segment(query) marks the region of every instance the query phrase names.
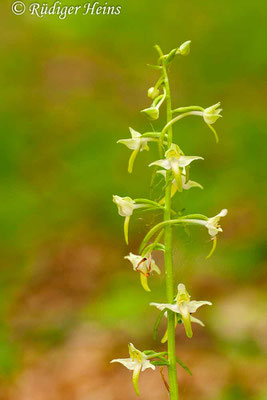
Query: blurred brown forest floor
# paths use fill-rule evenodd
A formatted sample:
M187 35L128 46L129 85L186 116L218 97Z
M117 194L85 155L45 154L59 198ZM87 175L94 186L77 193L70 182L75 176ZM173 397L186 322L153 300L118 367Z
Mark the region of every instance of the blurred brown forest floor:
M16 335L15 339L24 345L19 370L11 380L2 385L1 400L98 400L105 399L112 400L135 399L130 372L118 365L112 365L108 362L115 357L127 357L127 340L136 332L138 342L142 343L143 348L158 348L159 344L152 341L151 336L146 330L142 333L143 319L139 317L135 327L127 326L127 321L114 321L114 327L110 328L96 320L88 321L88 311L84 312L85 304L94 307L94 301L107 278L103 274L101 266L105 265L105 270L112 276L107 279L115 279L121 265L114 268L121 256L121 249L112 247L107 237L99 236L98 240L85 232L76 232L75 236L84 238L58 243L47 244L35 262L33 276L19 296L12 312L12 328ZM178 366L181 397L186 400L243 399L264 400L266 395L265 362L264 354L267 349L266 334L266 322L262 317L265 309L262 296L265 285L262 281L256 289L245 285L233 291L234 285L229 280L225 291L226 281L211 277L207 283L200 275L193 283L199 298L203 298L208 286L213 289L209 292L215 301L217 310L207 314L209 329L195 328L192 341L186 339L183 330L177 329L177 354L191 369L193 373L192 377ZM140 378L141 398L160 400L167 398L167 393L160 376L159 370L155 372L146 371ZM142 291L136 279L131 279L130 285L137 286L137 293ZM104 305L96 313L104 314L108 312ZM153 324L154 320L148 313L149 324ZM111 295L110 301L115 309L114 300Z

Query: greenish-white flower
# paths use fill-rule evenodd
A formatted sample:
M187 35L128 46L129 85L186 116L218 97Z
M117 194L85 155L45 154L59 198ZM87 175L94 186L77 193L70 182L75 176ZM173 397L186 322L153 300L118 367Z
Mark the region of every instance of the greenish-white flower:
M141 112L147 116L150 120L157 120L159 117L159 108L155 106L152 107L151 107L141 110Z
M140 208L141 205L139 204L135 204L135 201L129 197L121 197L117 195L113 195L113 202L117 205L118 209L118 212L120 216L127 217L131 216L136 208Z
M205 226L208 230L209 235L214 238L218 233L223 231L219 223L221 218L227 215L228 214L228 210L227 209L223 209L220 213L213 217L209 218L205 219L207 220L201 219L186 219L186 221L195 224L197 224Z
M154 259L152 258L151 254L148 254L143 257L139 255L136 255L132 253L128 254L130 255L123 257L126 259L130 261L133 267L134 271L140 272L140 277L141 283L143 287L146 291L150 291L150 289L147 282L147 278L151 275L151 273L155 272L158 274L162 273L161 272L159 268L156 264Z
M189 55L190 51L191 40L190 42L190 40L185 42L177 49L176 54L180 54L184 56L185 56Z
M142 138L142 136L141 134L130 127L129 129L131 134L132 138L126 139L121 139L116 142L119 143L123 144L128 148L131 150L138 150L140 151L147 150L148 152L149 148L147 144L150 139L148 138Z
M130 358L120 359L115 359L110 362L112 363L117 362L122 364L123 365L128 369L133 371L133 376L132 378L134 387L137 395L139 396L139 386L138 384L140 372L144 371L149 368L155 370L155 366L148 360L146 355L142 352L135 348L133 344L131 342L129 345L129 352Z
M153 162L148 166L153 166L155 165L163 168L166 170L171 170L175 179L177 185L178 191L182 191L183 187L182 176L183 169L189 165L196 160L203 160L203 158L198 156L183 156L179 148L176 144L172 144L170 148L166 151L165 156L167 158Z
M130 127L129 129L131 134L132 138L126 139L121 139L116 142L119 143L123 144L128 148L133 151L131 156L129 160L128 168L128 172L131 173L132 172L135 159L139 151L141 152L145 150L148 151L149 149L148 142L149 142L157 140L153 138L143 138L141 134Z
M204 109L203 114L204 121L209 125L210 125L214 124L217 120L218 118L223 117L219 114L222 110L223 109L219 108L221 104L220 102L216 103L216 104Z
M118 209L118 212L120 216L125 217L124 228L124 230L125 240L128 245L128 230L130 218L132 215L135 209L147 207L147 205L145 204L136 204L134 200L129 197L121 197L117 195L113 195L113 202L117 205Z
M163 92L164 93L160 94L156 86L155 88L150 88L148 92L149 97L153 96L153 101L152 105L148 108L141 110L141 113L145 114L150 120L157 120L159 117L159 110L166 98L166 91L164 87L163 88Z
M223 231L220 225L219 224L220 218L226 216L228 212L228 210L226 209L222 209L221 212L214 217L208 219L205 224L206 228L207 228L210 235L213 236L217 235L218 232L222 232Z
M212 305L212 303L208 301L191 301L188 293L184 284L180 283L178 286L178 292L174 304L164 303L151 303L149 304L156 307L162 311L165 309L169 310L177 314L180 314L185 328L186 334L190 339L193 334L191 324L191 322L196 322L202 325L201 321L194 318L193 321L191 314L197 312L198 308L204 305Z

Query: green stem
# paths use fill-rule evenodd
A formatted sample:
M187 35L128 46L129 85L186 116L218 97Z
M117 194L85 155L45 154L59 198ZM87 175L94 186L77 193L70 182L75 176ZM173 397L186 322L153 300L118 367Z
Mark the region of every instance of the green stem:
M169 362L168 371L169 378L170 398L172 400L178 400L179 397L178 392L177 373L176 366L175 332L175 316L173 312L168 311L168 358ZM165 225L165 265L167 303L172 303L174 295L173 269L172 256L172 229L170 225ZM163 64L164 83L166 91L167 126L172 119L172 112L170 88L166 65ZM171 219L171 185L167 183L165 191L165 204L164 221L167 221ZM168 136L167 139L168 149L171 145L172 141L172 125L169 125L166 131ZM169 182L171 172L167 170L166 178L166 182ZM164 132L162 136L164 138Z
M186 107L180 107L176 109L172 110L172 113L180 112L195 111L202 111L203 113L204 109L205 108L198 106L190 106Z

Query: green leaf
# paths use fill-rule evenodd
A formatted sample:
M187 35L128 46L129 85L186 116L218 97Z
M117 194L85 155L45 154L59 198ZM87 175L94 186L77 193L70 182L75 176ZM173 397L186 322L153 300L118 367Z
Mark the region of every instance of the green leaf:
M163 316L167 309L165 307L165 309L161 311L155 323L153 331L153 337L155 341L157 338L157 333L159 325Z
M186 371L192 376L192 373L190 369L177 357L176 358L176 362Z

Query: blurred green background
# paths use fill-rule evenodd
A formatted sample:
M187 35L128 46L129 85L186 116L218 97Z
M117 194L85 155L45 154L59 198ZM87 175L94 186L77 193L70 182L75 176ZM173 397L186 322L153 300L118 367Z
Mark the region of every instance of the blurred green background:
M39 18L28 15L16 16L11 13L11 1L2 1L0 7L1 58L0 69L1 100L0 239L1 243L0 314L0 400L118 400L135 398L129 372L118 365L109 365L110 358L127 356L127 342L132 341L139 349L162 347L151 339L157 312L148 306L149 301L164 301L164 276L150 278L152 294L145 293L140 286L138 277L123 258L129 251L123 243L122 220L111 200L113 194L135 197L149 197L150 170L146 166L158 157L156 147L138 156L132 177L127 174L127 164L130 151L115 141L129 136L128 126L143 132L152 128L139 111L150 104L146 96L147 89L154 84L158 73L145 66L157 60L153 45L157 43L167 52L187 40L192 40L191 56L176 58L169 72L175 107L196 104L207 107L221 100L224 117L215 124L221 141L217 146L212 134L200 118L183 120L175 128L175 139L185 153L203 156L206 160L191 167L191 178L203 184L205 191L194 189L174 198L176 210L216 215L222 208L229 208L229 214L222 222L224 231L219 238L217 251L210 260L205 259L211 245L206 231L192 228L189 236L181 230L175 230L174 256L176 281L185 283L193 298L211 300L214 307L198 312L207 328L196 327L193 339L188 341L182 329L177 329L177 353L193 370L193 378L178 370L182 400L267 400L267 390L264 380L266 370L267 326L264 320L267 276L264 261L264 206L266 198L264 166L266 136L266 77L267 55L266 3L260 0L237 2L229 1L145 1L121 0L122 11L120 16L72 16L63 21L51 16ZM168 398L159 373L147 372L140 378L141 398L157 400ZM130 225L130 250L136 252L141 238L158 218L138 213ZM163 119L153 126L157 129L164 123ZM161 255L156 259L163 269ZM77 0L63 4L80 4ZM159 329L164 332L164 322Z

